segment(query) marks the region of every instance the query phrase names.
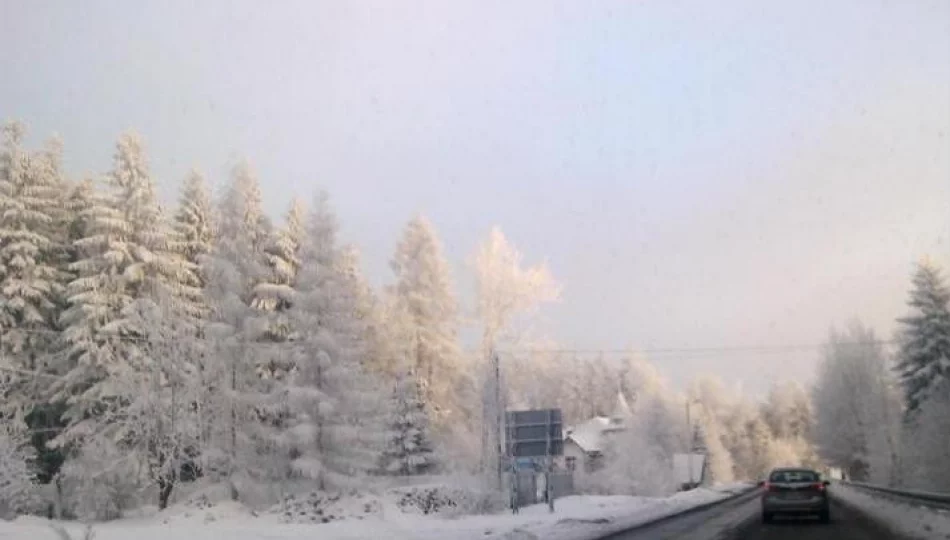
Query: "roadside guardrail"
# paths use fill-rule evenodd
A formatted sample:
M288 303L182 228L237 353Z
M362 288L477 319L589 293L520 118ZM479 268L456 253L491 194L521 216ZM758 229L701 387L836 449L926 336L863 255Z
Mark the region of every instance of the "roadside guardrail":
M870 493L880 495L907 503L934 509L945 510L950 510L950 493L942 493L914 490L900 489L859 482L843 481L839 480L838 483Z

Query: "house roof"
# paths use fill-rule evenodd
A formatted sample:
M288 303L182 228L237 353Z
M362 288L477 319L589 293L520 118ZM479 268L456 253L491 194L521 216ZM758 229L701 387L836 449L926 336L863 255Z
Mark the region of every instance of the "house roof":
M584 451L588 453L603 452L605 448L605 442L604 437L607 433L619 431L623 428L611 422L611 419L607 417L597 416L567 430L565 438L573 441Z
M604 452L605 448L605 435L611 433L624 430L629 420L633 415L630 407L622 392L618 391L615 402L614 408L610 416L596 416L582 423L572 427L568 427L565 433L565 438L573 441L586 453Z

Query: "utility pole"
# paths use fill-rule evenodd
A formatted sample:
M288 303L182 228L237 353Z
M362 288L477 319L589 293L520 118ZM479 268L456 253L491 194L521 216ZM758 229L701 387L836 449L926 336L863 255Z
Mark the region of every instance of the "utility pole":
M482 461L483 473L499 490L503 488L504 457L504 448L503 437L505 408L500 369L500 359L494 348L486 347L487 354L488 370L485 374L484 385L482 392Z
M691 490L694 484L693 475L692 459L693 437L693 431L690 416L690 400L687 398L686 405L686 420L688 432L687 445L687 458L688 464L689 484Z
M496 351L493 348L491 353L494 382L496 416L495 421L495 448L497 475L497 485L500 490L503 486L503 453L504 419L505 409L501 387L500 359Z
M693 453L695 445L695 431L691 421L690 410L690 406L693 402L699 404L699 400L687 398L685 406L687 427L688 431L687 446L687 457L690 489L692 489L694 485L693 464Z

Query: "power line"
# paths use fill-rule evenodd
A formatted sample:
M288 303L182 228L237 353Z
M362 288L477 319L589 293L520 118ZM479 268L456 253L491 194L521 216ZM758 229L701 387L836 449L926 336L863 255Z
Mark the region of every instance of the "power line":
M832 345L827 343L817 344L806 344L743 346L694 347L602 349L526 347L524 348L498 349L499 353L516 354L551 354L620 355L639 355L709 353L735 353L740 352L763 353L809 351L822 349ZM896 340L874 340L876 341L835 343L833 347L858 347L895 345L900 343Z
M821 349L831 346L838 347L847 347L886 346L899 344L897 339L855 342L787 344L783 345L721 346L691 347L600 348L528 347L495 349L500 353L513 354L562 354L645 355L668 354L717 353L751 352L756 353L807 351ZM148 336L119 335L99 333L94 336L125 342L141 343L153 341ZM285 345L289 342L263 341L252 341L241 342L241 346L256 347L272 347ZM44 329L16 329L17 332L33 335L61 335L63 331ZM466 352L471 353L481 352L481 349L467 349Z

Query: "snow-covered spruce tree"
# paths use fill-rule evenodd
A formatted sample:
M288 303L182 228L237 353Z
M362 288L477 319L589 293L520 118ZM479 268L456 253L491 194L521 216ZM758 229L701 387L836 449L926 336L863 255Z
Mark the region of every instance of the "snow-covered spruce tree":
M85 235L74 243L80 258L69 266L76 276L69 284L67 290L69 306L62 317L68 365L62 379L55 387L70 406L66 414L72 424L66 431L66 439L87 435L96 431L90 424L108 423L110 415L119 413L128 389L117 388L111 383L115 376L127 371L141 368L149 360L140 352L138 340L143 334L142 329L128 324L123 312L135 299L172 292L173 276L177 269L177 262L167 250L164 225L149 175L141 142L137 136L126 133L117 144L114 167L107 179L108 191L92 201L86 212Z
M265 250L268 268L268 273L264 281L258 284L255 289L256 306L264 312L269 319L267 331L261 339L269 342L280 343L293 339L293 329L288 317L288 311L291 307L296 283L301 263L301 242L304 235L305 208L301 201L295 197L286 215L284 226L275 230L271 239ZM261 367L262 371L261 376L279 387L294 367L286 355L272 355L269 363ZM278 423L283 412L275 410L270 413L274 416L273 420ZM278 387L274 391L281 392Z
M61 248L56 258L56 264L63 285L59 289L52 325L55 331L52 335L55 341L52 345L55 353L49 360L46 371L54 377L67 373L70 368L67 355L60 354L64 344L60 331L63 312L69 308L67 285L77 276L70 268L72 264L80 260L80 252L74 243L84 237L93 202L97 196L93 182L87 179L75 183L65 182L60 191L61 211L56 228ZM64 396L55 396L49 390L56 390L47 386L46 391L41 393L42 401L24 418L32 432L31 440L36 451L37 479L41 484L55 483L57 489L55 505L58 517L63 502L61 484L58 480L62 466L71 450L70 445L54 445L54 441L66 426L66 420L63 415L67 407Z
M397 381L393 394L387 428L386 444L382 454L382 468L385 473L397 475L416 475L428 473L434 468L435 460L433 446L430 439L428 413L421 384L411 371Z
M332 489L352 485L362 475L377 469L380 449L378 416L374 412L381 409L379 393L361 362L361 323L355 316L356 295L339 271L336 219L329 207L326 194L321 192L316 197L307 219L296 293L289 313L297 338L292 342L296 370L289 386L292 424L290 431L293 448L292 470L298 475L315 481L319 489Z
M390 264L397 280L390 290L399 306L399 311L407 315L407 333L411 340L407 345L410 363L427 390L426 398L433 413L434 430L444 436L452 423L458 423L466 414L465 407L458 401L461 358L457 339L458 321L458 305L453 293L448 264L443 255L442 248L431 223L425 217L417 216L407 224Z
M203 373L209 387L214 389L212 401L202 413L203 434L202 467L212 478L225 480L229 486L232 498L236 500L242 495L242 489L267 481L266 458L258 450L273 434L259 419L257 408L271 397L259 376L259 367L268 363L270 355L275 354L273 344L260 342L268 329L268 317L257 305L256 286L267 280L268 270L265 253L270 226L261 209L261 194L257 179L247 162L234 167L231 179L218 202L216 236L211 254L203 270L206 281L205 296L211 311L205 331L209 345Z
M172 240L170 244L171 250L182 260L183 272L181 278L187 286L182 288L182 307L187 314L198 319L206 319L208 308L203 297L203 291L206 281L203 272L203 266L211 252L214 239L214 225L211 200L204 178L199 172L193 170L188 174L182 187L178 208L174 216Z
M93 443L110 446L133 471L144 469L134 465L164 460L160 446L149 442L142 427L130 413L130 407L143 397L142 382L168 359L153 356L147 347L154 328L137 315L140 304L181 297L183 265L168 247L166 224L156 201L141 141L135 134L124 134L117 144L114 166L107 179L107 192L92 202L86 213L85 236L74 243L80 258L69 266L77 274L67 289L69 306L62 317L67 365L62 378L53 385L55 398L68 404L64 417L69 424L54 443L84 445ZM101 470L83 470L83 478L99 484L117 464L107 461ZM126 474L118 475L123 482L135 483L144 479Z
M908 303L912 313L898 320L902 327L898 333L899 349L896 366L906 398L906 412L909 419L917 412L921 404L935 387L950 376L950 292L937 266L928 260L918 265Z
M58 301L66 282L58 264L64 238L57 227L61 225L60 194L63 183L59 168L59 146L53 146L42 152L30 153L21 146L24 131L21 125L14 123L3 128L3 146L0 152L0 366L7 369L5 375L11 379L0 412L21 418L41 403L41 377L32 376L32 372L46 371L55 345L55 322L58 315Z
M301 263L301 244L304 234L305 208L301 201L295 197L286 215L284 224L270 232L264 251L266 272L263 278L254 288L254 305L265 328L258 340L262 343L271 345L261 352L257 367L260 391L263 398L256 407L256 413L264 431L271 434L256 441L257 453L269 457L262 460L263 472L281 490L282 483L290 474L290 440L287 432L289 415L288 390L289 379L295 368L292 351L284 344L297 338L289 311L292 307L295 288Z

